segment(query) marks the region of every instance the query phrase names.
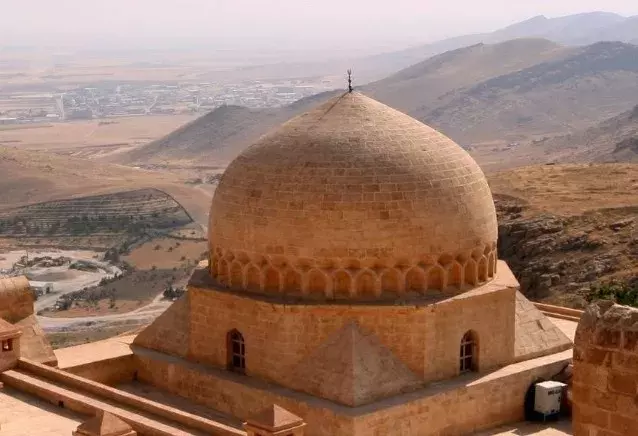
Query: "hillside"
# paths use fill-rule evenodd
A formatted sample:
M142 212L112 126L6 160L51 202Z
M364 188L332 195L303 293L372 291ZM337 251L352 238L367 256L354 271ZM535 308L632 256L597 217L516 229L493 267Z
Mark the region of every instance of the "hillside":
M166 136L122 156L115 156L119 161L130 160L147 163L168 160L174 163L181 160L199 159L214 152L222 162L228 155L233 145L252 142L260 136L262 132L281 122L285 111L275 110L262 110L250 109L239 106L222 106L174 131Z
M543 135L585 128L633 107L638 99L638 88L634 85L638 80L638 46L620 43L596 43L564 58L542 62L524 69L488 79L471 87L454 91L443 99L445 103L433 110L426 108L411 111L412 115L442 129L457 140L474 142L499 139L519 140L521 135Z
M635 105L638 100L638 46L620 43L599 43L582 48L565 48L543 39L518 39L494 45L479 44L439 55L408 68L383 80L358 88L365 93L389 105L405 112L433 126L468 148L482 165L491 170L552 160L551 150L527 146L532 140L566 134L588 128ZM222 107L159 140L118 156L119 163L208 164L223 165L265 133L290 118L301 113L334 93L324 93L283 108L263 110L251 110L239 107ZM524 144L515 150L508 143ZM618 160L625 159L623 154L617 154Z
M547 61L563 59L573 53L576 49L567 48L544 39L515 39L498 44L488 45L482 43L451 51L435 56L403 70L387 78L362 87L363 92L391 106L412 114L425 114L445 103L455 90L469 87L490 79L517 72Z
M481 43L488 44L495 44L517 38L540 38L550 40L558 44L571 45L587 45L602 41L634 42L638 40L638 17L624 17L616 14L604 12L593 12L550 18L540 15L492 32L477 34L463 35L409 48L368 57L350 62L356 71L363 72L366 77L388 75L422 61L430 57L449 51Z
M148 221L142 210L148 209L137 199L130 200L126 194L117 194L128 191L144 192L143 189L152 189L150 197L161 196L156 205L149 209L151 214L167 208L173 210L169 215L181 217L176 220L183 224L184 219L175 207L185 208L189 217L199 224L206 225L211 195L203 190L184 184L183 180L171 174L144 170L69 157L65 157L7 147L0 147L0 214L10 215L24 211L33 210L37 212L39 206L32 206L42 202L44 207L52 207L64 215L72 213L62 207L68 200L77 199L81 202L88 201L87 197L111 194L116 201L108 207L121 208L120 212L124 213L123 204L130 203L130 207L140 208L139 213L129 213L144 223L153 223L162 217ZM118 195L129 199L123 203L119 201Z
M164 192L156 189L141 189L39 203L0 211L0 238L6 239L11 245L31 245L76 246L80 244L93 248L109 248L148 235L155 235L184 227L193 222L186 210L170 196Z
M638 162L638 105L634 108L602 122L593 127L565 135L537 141L529 147L542 150L544 155L553 161L568 162Z
M116 156L117 161L123 163L137 162L142 164L157 163L167 163L174 164L183 161L222 164L226 163L268 131L291 118L309 109L313 106L331 97L336 93L329 92L302 99L284 108L268 109L250 109L239 106L222 106L180 128L166 136L127 153Z
M582 308L592 284L614 280L627 283L638 282L638 195L638 164L590 164L586 165L552 165L528 167L490 175L489 180L494 196L499 217L499 256L507 261L519 280L526 295L543 301Z
M4 209L32 203L131 189L155 186L159 184L175 184L180 182L176 177L160 173L133 169L129 167L110 165L98 162L32 151L21 150L17 148L0 146L0 209Z

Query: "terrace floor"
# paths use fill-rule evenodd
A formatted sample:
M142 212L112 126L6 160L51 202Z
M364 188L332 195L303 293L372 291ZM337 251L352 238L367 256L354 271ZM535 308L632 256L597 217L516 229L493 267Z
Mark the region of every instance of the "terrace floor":
M5 387L0 390L0 435L5 436L53 436L70 435L86 417L55 406L28 394L23 393L11 388Z

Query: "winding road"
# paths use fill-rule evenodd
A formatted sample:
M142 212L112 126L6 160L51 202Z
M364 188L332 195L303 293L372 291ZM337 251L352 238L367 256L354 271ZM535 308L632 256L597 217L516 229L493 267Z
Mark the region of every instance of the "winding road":
M98 316L63 318L38 316L39 323L46 332L78 331L122 324L140 325L151 321L165 311L172 303L162 300L163 294L159 294L150 304L127 313ZM199 224L205 234L207 234L209 209L215 189L207 190L199 187L169 185L156 187L171 196L189 213L195 223ZM97 284L101 278L84 283L80 286L68 291L42 296L36 303L36 312L45 308L53 306L59 297L65 293L72 292L87 286L91 286Z
M151 321L165 311L172 303L162 300L162 294L159 294L150 304L127 313L98 316L63 318L48 317L38 316L39 323L44 330L49 333L73 330L80 330L93 329L106 326L112 324L124 323L131 324L141 324Z

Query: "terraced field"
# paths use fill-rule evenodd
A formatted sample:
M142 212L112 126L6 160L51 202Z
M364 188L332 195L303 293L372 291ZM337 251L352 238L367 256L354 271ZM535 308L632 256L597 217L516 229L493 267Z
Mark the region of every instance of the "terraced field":
M0 238L28 238L41 237L46 239L65 237L135 235L160 230L168 230L184 226L192 222L192 218L180 204L167 194L160 190L149 188L103 195L89 196L65 200L59 200L34 204L8 210L0 211Z

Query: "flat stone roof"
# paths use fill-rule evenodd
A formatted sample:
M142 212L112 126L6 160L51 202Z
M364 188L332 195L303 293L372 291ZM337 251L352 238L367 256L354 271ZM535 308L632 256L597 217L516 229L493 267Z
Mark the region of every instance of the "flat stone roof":
M99 361L121 357L134 354L130 347L136 335L129 335L127 336L119 336L100 341L54 350L55 354L58 360L58 367L61 369L66 369Z
M568 337L573 341L574 341L576 329L578 324L577 322L548 316L549 319Z
M61 409L36 397L6 387L0 390L0 435L5 436L31 436L36 434L40 436L51 436L70 435L86 417L76 414L65 409Z

